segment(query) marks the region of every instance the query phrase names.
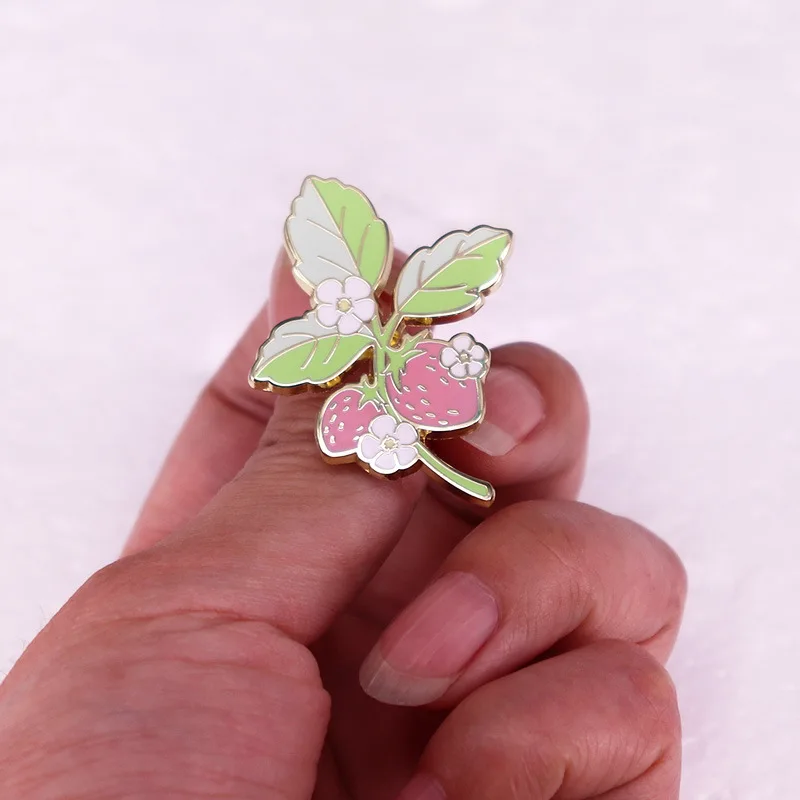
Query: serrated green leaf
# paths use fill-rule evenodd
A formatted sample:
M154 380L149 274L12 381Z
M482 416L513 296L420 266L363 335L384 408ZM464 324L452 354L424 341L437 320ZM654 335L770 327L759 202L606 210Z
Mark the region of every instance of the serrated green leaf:
M251 385L268 389L298 387L305 384L318 385L326 384L340 375L350 367L376 342L370 333L362 332L346 335L339 334L335 328L324 327L319 324L313 312L308 312L303 318L289 320L277 326L270 337L262 346L250 374Z
M332 278L342 281L352 275L360 276L374 288L379 288L387 276L392 254L389 233L385 222L378 217L371 203L362 192L335 179L324 179L312 176L304 181L300 194L293 202L291 214L286 222L285 233L287 246L294 259L293 274L304 290L310 292L324 280Z
M481 226L468 232L458 231L448 234L429 248L423 248L414 252L401 271L395 290L395 307L402 317L417 319L432 319L454 316L475 310L482 304L482 296L500 281L505 260L510 249L511 235L510 231Z

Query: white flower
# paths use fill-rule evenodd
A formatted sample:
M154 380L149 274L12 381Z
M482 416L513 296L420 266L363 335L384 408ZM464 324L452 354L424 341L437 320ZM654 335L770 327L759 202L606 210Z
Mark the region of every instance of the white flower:
M484 374L488 368L488 351L482 346L476 343L472 336L466 333L462 333L453 337L440 353L440 363L447 369L451 376L457 379L462 379L468 376L476 378Z
M418 433L415 427L407 422L398 422L391 415L381 415L374 418L370 424L368 432L363 434L358 441L357 452L359 458L377 472L384 474L390 474L410 466L418 459L418 453L414 446L418 441Z
M343 282L333 278L326 279L317 286L314 295L315 313L320 324L325 327L336 327L339 333L344 335L353 334L366 322L370 321L376 314L376 304L372 296L372 287L367 281L357 276L350 276Z

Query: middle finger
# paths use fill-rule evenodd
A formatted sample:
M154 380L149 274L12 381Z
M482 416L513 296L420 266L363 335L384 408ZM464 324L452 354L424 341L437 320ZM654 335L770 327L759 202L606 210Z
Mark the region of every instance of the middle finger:
M481 685L525 665L557 645L561 650L604 639L618 639L641 644L662 661L669 655L679 623L686 590L686 576L678 557L664 542L635 523L582 504L551 501L536 501L512 505L483 522L447 555L437 578L384 632L362 666L361 681L368 694L381 701L398 705L422 705L434 702L447 708Z

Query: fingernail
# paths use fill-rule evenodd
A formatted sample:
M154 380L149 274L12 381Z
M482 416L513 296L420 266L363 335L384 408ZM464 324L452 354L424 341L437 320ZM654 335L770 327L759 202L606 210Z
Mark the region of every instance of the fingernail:
M472 574L453 571L443 576L429 587L390 625L363 663L360 674L361 685L366 693L379 701L394 705L419 706L441 697L495 630L499 616L497 603L491 591Z
M486 417L479 427L464 438L471 446L493 457L505 455L521 442L541 423L545 416L545 406L543 397L534 383L526 373L513 366L499 365L490 369L486 377L485 388Z
M419 774L414 777L397 798L397 800L446 800L446 795L439 782L427 775L423 774Z

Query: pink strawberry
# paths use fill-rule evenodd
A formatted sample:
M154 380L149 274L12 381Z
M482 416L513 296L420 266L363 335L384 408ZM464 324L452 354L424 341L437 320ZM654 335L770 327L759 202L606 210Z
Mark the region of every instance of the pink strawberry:
M372 401L364 401L364 395L360 386L348 385L341 388L328 398L321 411L317 428L317 435L320 446L325 454L335 458L356 453L359 437L366 432L371 421L381 413L379 407Z
M482 403L482 383L480 379L488 366L488 352L467 334L459 334L448 342L430 339L415 342L413 347L416 354L407 360L402 368L386 378L389 400L397 413L420 429L432 431L453 431L472 425L480 420Z

